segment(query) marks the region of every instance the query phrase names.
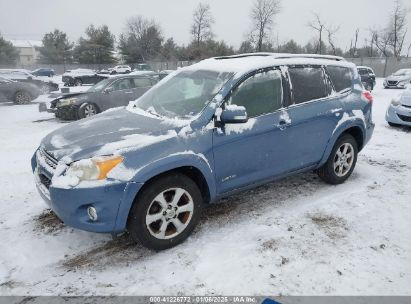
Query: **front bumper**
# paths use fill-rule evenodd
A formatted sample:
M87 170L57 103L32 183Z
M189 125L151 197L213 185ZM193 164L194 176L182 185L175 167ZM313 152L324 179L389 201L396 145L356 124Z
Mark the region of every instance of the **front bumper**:
M85 188L81 183L75 187L66 189L54 187L51 182L54 173L50 167L42 165L43 161L38 161L38 153L36 152L32 159L32 168L35 178L36 186L41 196L47 204L66 225L79 229L93 232L108 233L118 233L125 230L129 211L136 195L143 184L139 183L115 181L98 181ZM89 217L87 211L88 206L96 209L98 218L97 221L92 221Z
M386 121L391 123L404 125L407 126L411 126L411 108L409 107L405 107L401 105L397 106L392 106L394 105L390 104L387 110L385 118L386 118Z

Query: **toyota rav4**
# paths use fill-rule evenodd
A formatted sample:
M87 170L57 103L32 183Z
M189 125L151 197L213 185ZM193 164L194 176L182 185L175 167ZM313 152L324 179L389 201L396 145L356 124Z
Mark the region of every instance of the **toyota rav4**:
M263 53L211 58L172 73L138 99L125 107L113 109L82 121L71 123L51 133L43 139L32 159L32 167L39 192L58 217L67 225L89 231L117 234L127 230L133 238L147 247L157 250L169 248L180 243L188 237L198 222L204 206L218 201L224 197L277 179L304 171L313 170L328 184L341 184L350 176L356 164L357 154L365 145L373 134L372 97L363 87L355 65L338 57L306 55L270 54Z

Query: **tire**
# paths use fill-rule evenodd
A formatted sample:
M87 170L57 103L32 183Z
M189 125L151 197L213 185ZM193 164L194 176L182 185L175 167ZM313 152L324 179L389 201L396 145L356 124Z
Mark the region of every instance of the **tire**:
M14 103L17 104L21 105L24 104L29 104L32 99L31 95L26 91L20 90L22 91L17 91L14 97Z
M74 82L74 86L82 86L83 83L81 79L75 79Z
M366 90L370 92L373 90L372 84L368 83L367 83L365 87Z
M356 164L358 152L358 146L356 141L352 135L348 134L343 134L336 142L326 163L322 167L317 170L317 172L320 178L327 183L335 185L345 182L352 173ZM351 157L348 156L351 154Z
M164 250L175 246L183 242L192 232L198 223L203 209L203 201L201 193L195 182L183 174L175 173L161 176L156 178L145 187L137 197L131 209L127 224L127 228L132 238L137 242L150 249L157 250ZM180 198L176 201L173 201L176 194L180 194ZM177 225L180 227L181 231L178 231Z
M48 85L42 85L40 88L40 92L43 94L48 94L50 91L50 87L49 89Z
M92 103L84 103L79 107L78 114L79 119L90 117L95 115L99 113L97 106Z

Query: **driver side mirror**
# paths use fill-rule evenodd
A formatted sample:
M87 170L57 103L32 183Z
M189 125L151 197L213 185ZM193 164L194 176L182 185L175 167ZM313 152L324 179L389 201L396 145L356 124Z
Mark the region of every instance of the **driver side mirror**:
M220 117L221 121L221 123L225 124L229 124L246 123L248 120L248 116L245 107L241 106L233 105L227 105L225 109L222 112Z
M109 88L104 89L103 93L104 91L104 94L110 94L113 90L113 89L109 87Z

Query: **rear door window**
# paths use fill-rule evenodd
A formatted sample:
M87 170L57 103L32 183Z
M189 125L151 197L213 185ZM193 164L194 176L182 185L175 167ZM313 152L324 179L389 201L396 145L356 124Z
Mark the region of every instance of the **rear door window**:
M328 82L325 77L323 69L320 67L290 67L288 70L290 77L291 87L294 103L298 104L322 98L329 96L331 93L331 88Z
M232 104L245 107L249 117L254 117L273 112L281 108L282 106L283 93L282 88L282 78L281 74L277 69L265 72L257 73L243 81L234 91L229 100L229 104Z
M333 83L336 92L340 92L344 90L349 89L352 87L352 74L350 69L349 68L334 66L327 66L327 71ZM366 75L368 75L368 73L366 69L362 69L366 71ZM360 76L365 74L362 74L360 71Z
M136 88L146 87L150 87L152 84L150 79L146 78L134 78L133 81Z

